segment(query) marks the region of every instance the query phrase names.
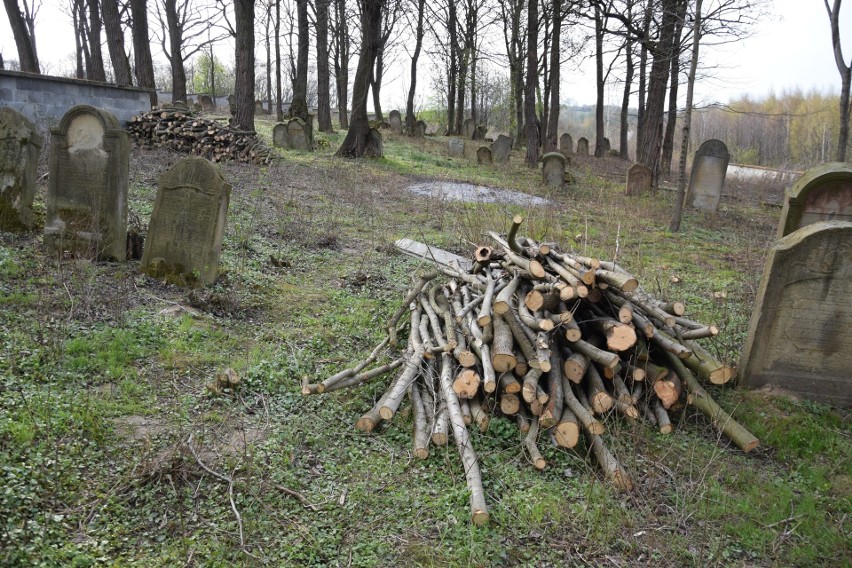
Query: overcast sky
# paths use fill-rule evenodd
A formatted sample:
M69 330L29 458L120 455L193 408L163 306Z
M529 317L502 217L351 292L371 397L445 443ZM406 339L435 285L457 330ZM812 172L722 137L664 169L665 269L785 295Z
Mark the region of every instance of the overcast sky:
M713 78L704 79L696 88L696 104L724 103L745 93L758 97L795 88L839 93L840 77L833 58L828 19L823 0L773 0L770 4L772 14L758 22L751 37L736 44L704 51L702 58L703 63L714 66ZM67 0L44 0L36 22L37 47L42 65L49 73L57 73L62 69L73 69L74 40L70 18L57 7L67 4ZM563 102L589 104L595 101L593 68L585 64L579 69L565 69L562 83ZM405 100L402 96L408 64L401 56L395 65L400 68L388 70L387 77L395 81L383 90L383 99L390 98L383 106L397 104ZM852 0L847 0L841 11L841 35L847 62L852 60ZM0 22L0 51L6 60L17 59L17 53L5 11ZM618 104L620 96L614 88L608 95L607 103ZM432 68L432 63L422 57L423 68Z

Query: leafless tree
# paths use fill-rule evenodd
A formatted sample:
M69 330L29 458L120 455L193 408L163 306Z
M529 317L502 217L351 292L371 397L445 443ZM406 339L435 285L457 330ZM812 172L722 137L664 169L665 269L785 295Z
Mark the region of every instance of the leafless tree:
M847 64L842 52L839 21L840 17L841 0L832 0L834 5L830 6L828 0L823 0L830 20L833 51L835 62L841 77L841 94L839 103L840 113L840 125L838 137L836 160L842 162L846 160L846 152L849 135L850 101L850 82L852 82L852 60Z
M18 0L4 0L4 4L13 34L18 52L20 67L22 71L33 73L40 73L40 69L36 46L34 30L35 26L35 19L42 2L35 0L22 0L22 6L19 6Z
M124 31L122 23L123 7L119 5L118 0L101 0L101 9L107 40L107 44L113 71L115 83L121 86L127 86L132 85L132 79L129 61L124 44Z
M254 51L254 0L234 0L235 61L236 67L236 77L234 98L235 112L234 121L237 128L247 131L253 131L255 107L254 102L255 64Z

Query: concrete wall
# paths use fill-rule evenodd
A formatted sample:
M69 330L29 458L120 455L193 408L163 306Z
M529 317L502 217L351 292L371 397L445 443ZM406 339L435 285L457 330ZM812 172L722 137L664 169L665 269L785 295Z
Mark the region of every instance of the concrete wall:
M151 108L151 90L134 87L119 87L114 85L92 81L47 76L4 70L0 70L0 106L10 106L40 126L56 126L64 114L72 107L81 104L88 104L105 110L115 115L123 126L130 117Z

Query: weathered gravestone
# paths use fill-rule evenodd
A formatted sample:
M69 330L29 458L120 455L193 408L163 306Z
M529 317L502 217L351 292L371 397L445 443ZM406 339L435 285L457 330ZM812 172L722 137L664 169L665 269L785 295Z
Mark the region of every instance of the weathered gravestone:
M449 155L453 157L460 157L464 155L465 142L463 138L450 137L448 140L448 147Z
M706 211L717 211L725 179L728 164L730 156L724 143L719 140L711 139L704 142L696 153L692 167L686 200L688 205Z
M569 155L573 154L573 139L569 133L563 133L559 140L559 148L561 152L565 155Z
M840 221L822 221L798 229L777 242L769 252L740 365L741 383L751 386L775 384L813 399L843 407L852 404L852 306L849 300L852 295L852 223Z
M129 134L121 129L117 119L111 113L86 105L80 105L72 108L64 115L58 127L51 129L51 151L44 242L47 249L59 253L69 251L78 255L123 261L126 257L127 225L127 203L129 164Z
M290 119L287 123L287 147L290 149L304 151L312 151L313 147L312 140L312 128L310 124L298 117Z
M379 130L371 128L366 139L365 152L365 157L383 157L383 141L382 136Z
M287 124L278 122L273 128L273 146L277 148L288 148L287 133Z
M256 100L255 103L255 114L260 115L265 115L269 114L262 101Z
M852 222L852 165L845 163L827 163L808 170L793 187L787 190L777 234L779 239L799 228L818 221L838 220Z
M652 185L652 172L646 165L639 163L635 163L627 170L626 195L641 195L649 191Z
M7 231L29 230L33 226L32 209L39 156L43 141L36 128L27 118L11 108L0 108L0 230Z
M479 164L493 164L492 150L487 146L480 146L477 150L477 160Z
M473 118L467 118L463 123L462 133L465 138L469 139L473 139L476 132L476 124Z
M415 122L414 132L414 136L420 138L424 137L427 132L427 125L423 120L419 120Z
M199 103L204 111L211 111L215 110L215 105L212 99L209 95L200 95L198 98ZM232 105L232 96L229 96L228 99L229 104Z
M551 152L545 154L542 158L542 173L545 184L550 187L560 188L564 185L565 177L566 159L564 155L559 152Z
M483 125L479 125L475 127L472 137L473 140L484 141L487 132L487 128Z
M577 154L583 156L589 156L589 142L585 137L581 137L577 142Z
M494 162L501 163L506 163L508 162L513 143L512 137L500 134L491 146L492 157Z
M424 121L423 126L423 135L432 136L436 136L440 127L437 124L427 125Z
M607 138L603 138L602 143L602 147L603 155L608 155L611 149L611 143L609 139Z
M217 276L231 187L222 177L218 169L210 161L200 157L189 157L181 160L161 176L158 182L158 190L149 226L140 269L152 277L165 279L176 284L192 286L211 284L216 280Z
M402 120L400 112L396 110L392 110L389 114L389 123L391 132L395 134L402 134L403 130Z

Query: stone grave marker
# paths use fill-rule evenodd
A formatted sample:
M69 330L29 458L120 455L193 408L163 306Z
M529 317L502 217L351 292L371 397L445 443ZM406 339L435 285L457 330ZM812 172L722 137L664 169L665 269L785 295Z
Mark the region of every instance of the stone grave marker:
M4 107L0 109L0 231L18 231L31 229L33 224L32 205L34 197L39 155L43 141L34 124L12 108Z
M287 124L279 122L273 128L273 146L277 148L288 148L287 133Z
M414 131L414 136L420 138L425 136L428 128L426 123L422 120L418 120L415 124Z
M140 268L145 273L153 277L165 279L176 284L191 286L212 284L217 277L231 187L222 177L215 165L202 157L189 157L181 160L161 176L158 182L158 189Z
M513 142L512 138L501 133L491 145L492 158L494 162L501 163L508 163L510 154L512 148Z
M730 156L724 143L719 140L711 139L704 142L697 151L693 162L686 199L688 205L701 210L713 212L717 211L725 179L728 164Z
M77 255L121 261L126 260L128 179L129 173L129 135L120 126L115 116L103 110L87 105L80 105L72 108L63 116L58 127L51 129L51 149L49 183L46 201L46 214L44 242L47 249L60 254L67 251Z
M627 170L626 195L641 195L649 191L652 185L652 172L646 165L639 163L635 163Z
M577 149L576 154L583 156L589 156L589 142L585 137L581 137L577 142Z
M256 100L255 103L255 114L260 115L267 115L269 114L262 101Z
M462 133L465 138L469 139L473 139L476 132L476 124L473 118L469 118L463 121Z
M562 153L567 156L573 154L573 139L569 133L564 133L560 136L559 143L559 148Z
M371 128L367 137L365 149L365 156L370 157L383 157L383 141L381 133L378 129Z
M603 156L604 155L608 155L611 149L611 144L609 139L607 138L603 138L602 145Z
M550 187L557 188L561 188L565 182L566 158L559 152L552 152L544 154L542 158L542 173L545 184Z
M397 134L402 134L403 130L402 118L400 112L396 110L392 110L389 114L389 119L390 129L392 133Z
M298 117L293 117L287 123L287 144L290 149L302 151L312 151L312 129L308 123Z
M455 137L450 137L448 140L448 147L449 155L453 157L462 157L464 154L465 143L464 139Z
M198 98L199 103L204 111L211 111L215 110L215 105L212 99L209 95L200 95ZM229 96L228 100L231 105L232 103L232 98L233 97Z
M427 125L424 121L423 126L423 135L433 136L437 134L439 129L439 125L435 124L431 125Z
M777 234L779 239L799 228L818 221L838 220L852 222L852 164L839 162L823 164L809 170L790 188L786 191L785 199Z
M741 383L751 386L775 384L812 399L842 407L852 404L852 307L848 299L852 296L852 223L841 221L820 221L798 229L775 243L768 256L740 365Z
M479 164L492 164L493 162L492 152L490 147L484 145L477 148L477 160Z
M487 131L487 127L483 125L479 125L475 127L472 137L473 140L484 141Z

